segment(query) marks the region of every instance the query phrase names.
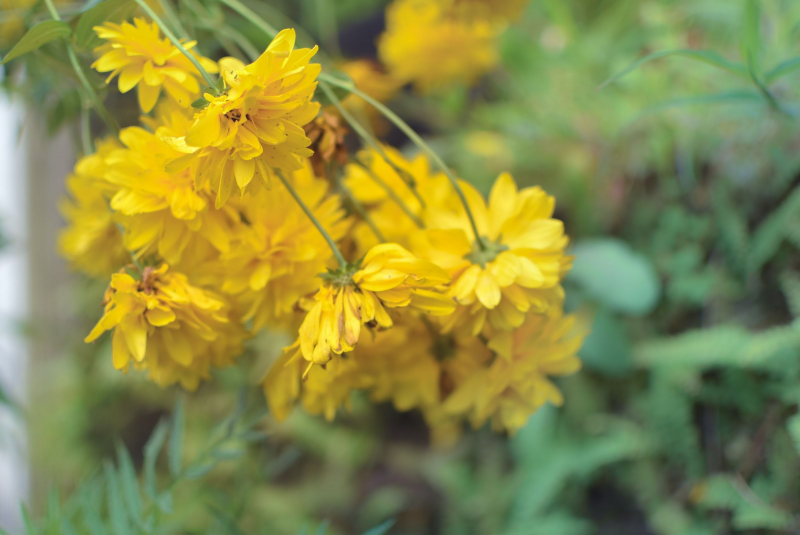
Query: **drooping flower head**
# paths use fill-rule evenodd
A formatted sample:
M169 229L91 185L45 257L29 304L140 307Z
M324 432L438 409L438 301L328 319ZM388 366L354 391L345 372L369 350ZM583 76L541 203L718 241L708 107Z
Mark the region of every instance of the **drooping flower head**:
M560 281L571 266L571 257L565 256L564 250L568 242L562 222L552 218L556 200L537 186L519 191L511 176L505 172L499 176L492 189L488 204L476 189L465 181L460 183L481 236L482 246L476 239L465 209L460 204L451 209L426 210L424 217L427 229L412 236L414 254L444 268L453 279L447 293L460 305L455 313L444 320L445 330L464 325L475 335L482 331L487 319L493 329L507 331L522 324L528 312L544 313L552 305L559 305L564 299Z
M309 362L308 369L315 364L324 365L332 358L332 354L341 354L353 350L360 338L362 326L367 325L387 329L393 326L393 321L386 308L410 307L432 315L446 315L453 311L455 304L437 288L449 281L448 275L440 268L429 262L419 259L397 244L382 244L371 249L360 265L351 265L331 272L324 276L324 284L315 295L300 329L298 341L290 348L297 349L295 358L301 357Z
M279 187L246 196L240 200L233 199L223 207L237 211L248 224L239 225L235 246L221 256L224 275L221 289L235 298L245 308L244 321L253 319L253 329L257 330L272 322L280 321L294 312L296 303L303 297L312 293L318 288L317 275L324 271L332 257L331 250L322 235L291 196L287 188ZM333 239L339 241L352 224L345 216L338 196L329 194L330 187L327 180L316 178L307 160L301 169L288 176L302 200Z
M493 69L498 64L497 38L499 34L497 25L480 17L460 17L457 11L452 9L451 3L434 0L395 0L386 10L386 30L378 42L379 57L394 77L412 82L418 91L427 93L455 83L473 84L480 76Z
M188 107L200 94L201 74L188 58L166 38L162 38L158 27L154 22L148 24L145 19L136 17L132 25L129 21L118 24L108 22L93 28L98 36L107 42L94 51L100 56L92 65L99 73L112 72L106 80L106 84L118 75L118 87L121 93L125 93L138 86L138 97L141 110L146 113L153 109L163 88L168 95L183 107ZM217 65L213 60L194 54L207 73L218 73ZM182 43L187 50L196 46L196 41Z
M551 382L550 377L567 375L577 372L582 364L577 354L588 331L574 315L564 316L559 308L547 314L530 314L524 324L512 333L501 334L499 339L490 339L489 346L498 354L488 367L481 367L466 376L444 404L444 412L452 416L466 415L474 428L482 426L487 420L491 420L493 429L513 433L524 426L530 416L543 405L548 402L558 406L563 404L563 396L559 389Z
M208 379L211 368L229 365L241 351L245 332L236 319L231 319L229 306L220 296L192 285L184 275L168 271L167 263L157 268L144 268L140 280L124 272L113 274L107 294L104 314L86 338L86 342L93 342L105 331L113 330L112 353L114 368L127 372L131 365L136 369L148 370L150 378L162 387L178 382L188 390L195 390L202 379Z
M69 197L62 200L59 207L67 225L60 233L58 241L59 250L72 266L82 272L92 276L107 277L129 261L129 255L123 246L123 242L118 225L118 221L109 206L109 198L115 193L112 185L103 182L107 171L106 158L120 146L114 138L98 141L96 153L80 158L73 173L66 182Z
M226 88L221 95L204 94L209 105L196 114L194 122L185 137L169 139L170 144L186 155L172 164L174 168L186 167L196 159L200 168L196 176L199 185L209 182L216 195L216 206L220 207L226 202L236 184L243 194L256 174L269 189L273 168L288 172L300 169L302 158L311 156L310 142L302 128L318 114L319 104L311 101L317 84L316 79L320 71L320 65L308 63L318 49L295 49L295 32L291 28L280 32L265 51L254 63L246 65L234 58L224 58L220 64Z

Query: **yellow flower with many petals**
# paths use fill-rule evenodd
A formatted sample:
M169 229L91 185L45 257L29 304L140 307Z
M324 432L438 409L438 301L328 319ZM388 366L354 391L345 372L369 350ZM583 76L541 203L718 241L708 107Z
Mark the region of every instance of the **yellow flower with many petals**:
M180 262L183 252L192 240L208 241L217 251L226 252L229 248L233 224L238 218L238 214L213 209L213 195L209 188L197 189L193 175L196 166L173 172L165 170L166 162L180 155L165 143L158 136L139 127L128 127L121 132L120 139L126 147L111 153L107 159L108 169L105 175L106 181L118 190L111 200L111 208L122 216L120 220L125 230L125 246L139 256L155 253L172 265Z
M67 179L69 198L63 199L60 205L61 212L68 225L60 233L58 243L61 254L68 259L73 267L87 274L94 276L107 277L129 261L129 256L124 247L117 220L109 206L109 198L114 190L102 182L107 168L105 161L107 156L119 147L118 143L112 138L97 143L97 153L81 158L75 167L74 174Z
M298 341L287 349L296 349L295 358L303 357L309 363L307 371L315 364L323 365L332 359L331 354L341 354L353 350L360 338L362 324L386 329L392 327L393 321L385 308L410 307L434 315L445 315L451 313L455 307L453 301L441 293L437 287L450 281L448 275L439 267L417 258L397 244L383 244L375 247L366 255L361 266L350 265L325 275L325 283L315 295L300 329Z
M243 194L256 174L269 189L274 168L286 171L294 171L301 168L302 158L312 155L303 126L315 118L319 110L319 104L311 101L317 84L316 79L320 71L320 65L308 63L318 49L295 49L295 31L290 29L279 33L266 50L254 63L246 66L234 58L224 58L220 63L227 90L217 96L205 94L209 104L195 116L195 120L185 137L168 139L170 143L186 155L171 164L175 168L185 167L197 159L199 171L196 176L199 186L209 181L216 195L216 207L222 206L231 194L235 183Z
M562 222L552 218L556 200L537 186L519 191L510 174L504 173L499 176L493 187L488 204L472 185L460 182L481 237L483 248L478 244L466 212L460 204L454 211L441 208L426 211L424 219L428 230L418 232L412 237L414 253L444 268L453 279L447 293L460 305L455 313L444 320L446 330L461 325L467 326L474 335L483 330L487 317L492 328L498 330L510 330L522 324L528 312L544 313L550 306L563 302L563 291L559 283L571 265L571 257L565 256L564 250L568 242Z
M451 186L446 176L440 172L434 172L427 157L421 154L409 159L396 149L383 144L382 148L391 164L405 173L405 177L400 176L390 164L373 149L360 150L356 157L360 163L351 163L346 166L343 182L356 199L368 209L371 218L385 239L408 248L410 244L409 238L418 227L405 211L410 212L414 217L421 218L423 211L423 206L408 184L409 178L413 180L416 191L426 204L434 207L444 203L457 203ZM378 239L365 222L359 222L354 230L354 237L361 252L365 252L378 243ZM387 188L392 191L394 195L388 193ZM405 208L399 206L398 199Z
M112 274L104 315L86 338L86 342L93 342L105 331L113 330L112 353L114 368L127 372L131 364L135 369L148 369L151 379L161 386L166 386L179 382L187 390L195 390L201 380L208 379L210 368L229 365L241 351L245 333L236 321L230 321L230 308L223 299L213 293L191 285L183 274L169 272L166 263L157 268L145 268L139 281L127 273Z
M478 17L474 18L461 17L445 2L434 0L395 0L386 10L386 30L378 42L379 57L393 77L412 82L418 91L427 93L455 83L474 84L479 77L496 67L499 60L497 38L500 32L496 24Z
M559 406L563 404L563 394L548 378L576 373L582 365L577 355L587 332L575 316L563 316L559 309L545 315L531 314L521 327L509 335L502 334L503 341L490 340L489 346L496 351L497 355L488 367L480 367L466 376L444 403L444 411L451 415L467 415L473 427L478 428L491 418L493 430L514 432L524 426L531 414L547 402Z
M235 246L221 256L224 273L223 292L235 295L247 310L243 320L253 320L253 328L257 330L293 312L296 304L301 298L314 292L318 285L316 278L319 273L324 271L332 257L328 244L286 189L282 187L245 196L242 200L233 200L225 206L238 211L248 224L241 225ZM309 162L305 161L303 167L288 177L303 201L334 240L340 240L352 224L345 217L338 196L329 194L329 184L327 180L315 178Z
M141 109L146 113L153 109L163 88L168 95L182 106L187 107L199 96L201 88L200 84L201 74L188 58L166 38L161 38L158 26L154 23L149 24L142 18L135 18L133 24L126 22L119 24L108 22L93 28L98 36L107 42L94 51L100 56L92 65L99 73L111 72L107 79L106 84L118 75L118 87L120 92L125 93L138 86L138 98ZM194 54L203 68L210 73L218 72L217 64L213 60ZM187 49L193 48L197 42L191 41L182 44Z

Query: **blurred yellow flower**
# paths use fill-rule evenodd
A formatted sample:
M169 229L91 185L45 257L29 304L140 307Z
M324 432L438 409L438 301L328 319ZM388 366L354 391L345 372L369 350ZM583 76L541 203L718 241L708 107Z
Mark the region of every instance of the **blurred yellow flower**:
M318 49L295 49L295 31L288 29L280 32L257 61L247 66L235 58L224 58L220 63L227 90L217 96L206 93L205 97L209 103L204 109L196 114L194 122L184 137L165 138L173 147L184 154L169 166L174 170L185 168L197 160L198 172L195 178L200 186L209 181L216 196L216 207L221 207L230 196L235 182L243 195L254 176L258 175L267 188L271 188L271 176L275 168L288 172L301 169L302 159L314 153L307 147L311 144L302 127L315 118L319 110L319 104L311 101L317 84L316 79L320 71L320 65L308 63Z
M494 430L514 432L524 426L531 414L547 402L559 406L563 404L563 396L560 391L550 380L551 376L569 375L578 371L582 365L577 354L588 331L575 316L564 316L558 308L545 315L530 314L524 324L511 334L505 333L500 336L502 340L491 339L488 346L498 354L488 367L480 367L466 376L444 403L444 412L453 415L466 415L473 427L478 428L490 419Z
M495 68L499 60L497 39L500 32L496 24L481 17L463 17L450 3L436 0L396 0L386 9L386 30L378 40L379 56L391 75L401 80L412 82L419 92L426 93L457 83L473 85L479 77Z
M246 309L244 320L253 320L253 329L257 330L293 312L295 305L301 298L314 292L318 287L317 275L324 271L332 257L331 250L322 236L284 187L263 190L239 200L233 200L225 207L238 212L247 223L239 228L235 246L220 256L224 271L222 291L236 296ZM315 178L309 161L304 161L303 167L288 177L303 201L311 210L334 240L341 240L352 223L346 218L337 195L329 195L329 184L327 180Z
M209 378L210 367L228 366L241 351L245 333L238 323L229 318L230 308L219 296L190 284L184 274L168 272L167 263L157 268L145 268L139 280L127 273L117 273L112 276L107 295L104 315L86 338L87 343L95 340L105 331L113 330L112 353L114 368L127 372L132 363L135 369L147 369L151 379L162 387L178 382L188 390L195 390L201 380Z
M128 22L117 24L109 22L93 28L98 36L108 42L94 50L100 56L92 65L99 73L112 72L106 80L106 84L118 75L118 88L121 93L125 93L138 86L138 98L141 109L146 113L153 109L163 88L167 94L182 106L187 107L199 96L201 88L199 81L202 77L196 67L166 38L161 38L158 26L154 23L148 23L145 19L136 17L132 24ZM203 68L210 73L218 72L217 64L212 60L195 54ZM191 49L197 44L194 40L182 44L187 49Z
M287 350L296 349L295 358L303 357L309 363L306 373L314 364L323 365L330 361L332 353L339 355L353 350L359 340L362 324L386 329L392 327L393 321L385 308L411 307L433 315L445 315L451 313L455 307L453 301L441 293L437 287L450 281L448 275L440 268L428 262L419 259L397 244L382 244L371 249L364 258L362 266L347 266L324 275L325 282L315 295L299 331L299 339Z
M536 186L519 191L510 175L504 172L495 182L488 204L474 187L464 181L460 182L484 244L483 248L478 244L466 212L460 204L451 209L444 207L425 211L424 218L427 229L412 236L412 250L418 257L426 259L445 269L452 278L448 293L459 305L455 313L444 320L445 331L463 325L476 335L482 331L488 317L491 327L498 330L510 330L522 324L528 312L544 313L551 306L562 302L564 293L559 283L571 265L571 258L563 253L569 239L564 234L563 222L552 219L555 199Z
M103 182L107 167L104 159L120 146L115 139L109 138L97 143L97 153L82 157L77 163L73 174L67 178L66 184L69 196L60 202L59 207L67 225L60 233L58 240L59 251L75 269L92 276L107 277L129 261L130 257L124 247L117 220L109 206L109 199L113 192L113 188Z

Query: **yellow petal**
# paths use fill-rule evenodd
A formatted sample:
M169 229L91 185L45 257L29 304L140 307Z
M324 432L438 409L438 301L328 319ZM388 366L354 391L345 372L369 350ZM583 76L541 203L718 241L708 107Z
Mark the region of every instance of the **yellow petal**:
M242 191L249 183L252 179L255 172L255 164L254 160L250 159L236 158L234 161L234 172L237 184Z
M141 316L132 320L120 324L118 328L123 332L127 346L135 360L139 362L143 361L145 356L147 343L147 331L144 325Z
M453 284L449 293L458 303L464 304L468 304L472 303L474 299L473 295L478 279L482 272L480 266L476 265L471 265L461 276L457 278Z
M131 355L124 337L121 331L115 331L112 338L112 363L116 370L127 370L130 361Z
M186 143L191 146L196 147L203 147L208 146L215 142L219 136L220 132L220 114L218 110L206 110L189 130L186 136Z
M412 291L411 306L421 310L432 315L442 316L451 314L455 311L456 305L455 301L451 298L440 293L428 290L420 289L416 289Z
M152 86L145 84L138 84L138 98L140 107L143 112L146 113L150 112L156 104L161 89L160 85L156 86Z
M475 288L475 292L478 299L484 307L491 309L495 308L500 301L502 296L499 285L498 285L490 271L486 270L482 270L478 278Z
M121 93L126 93L138 84L142 78L143 74L141 66L133 64L123 68L119 75L118 84L118 88Z
M517 187L513 179L509 173L502 173L497 179L491 191L489 201L489 215L490 221L489 238L496 239L502 227L506 220L514 215L517 196Z
M148 310L145 314L146 318L149 323L154 326L161 327L173 322L176 318L175 312L168 308L159 308L161 307Z

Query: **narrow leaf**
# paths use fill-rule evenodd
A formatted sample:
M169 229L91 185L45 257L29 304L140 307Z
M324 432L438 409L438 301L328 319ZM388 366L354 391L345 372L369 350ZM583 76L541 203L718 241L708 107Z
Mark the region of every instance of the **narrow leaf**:
M172 418L168 450L168 461L170 472L173 476L177 476L180 472L182 467L182 446L185 421L184 408L184 398L179 396L176 403Z
M684 49L677 49L657 52L646 56L640 59L602 83L596 90L602 89L606 86L617 81L642 65L654 60L674 55L681 56L696 60L719 68L745 78L749 78L748 71L746 67L742 64L737 62L731 62L718 53L711 51Z
M397 521L394 519L388 519L382 523L370 529L363 533L363 535L383 535L387 533L394 525Z
M129 521L124 507L121 495L116 472L112 463L106 461L104 464L104 472L106 480L106 488L109 514L112 528L113 535L127 535L130 531Z
M76 44L79 48L84 49L92 48L101 44L102 42L96 35L93 28L106 22L111 22L118 23L129 17L136 10L136 3L132 0L104 0L83 13L77 23L75 32L76 38Z
M212 470L213 470L216 465L216 461L211 461L202 464L194 465L189 467L185 470L184 477L189 480L198 479L207 474Z
M29 30L6 55L0 63L1 66L9 61L39 48L45 44L56 39L68 37L71 33L70 27L64 22L52 20L48 20L39 23Z
M227 534L232 535L244 535L240 528L236 525L235 521L223 512L212 505L208 505L208 510L217 521Z
M155 499L158 493L157 484L156 465L158 458L167 436L169 428L169 422L166 420L160 420L147 442L144 449L143 473L145 490L151 499Z
M770 84L791 73L794 72L800 68L800 56L783 61L767 73L764 78L766 83Z
M142 503L137 476L132 460L128 451L123 444L117 443L117 452L120 480L128 512L132 520L141 525L142 521L141 517L142 513Z

